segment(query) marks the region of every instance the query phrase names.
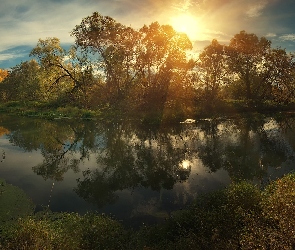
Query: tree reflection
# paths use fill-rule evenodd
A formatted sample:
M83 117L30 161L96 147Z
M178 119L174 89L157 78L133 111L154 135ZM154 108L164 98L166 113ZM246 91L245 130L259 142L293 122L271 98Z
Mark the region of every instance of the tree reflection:
M259 119L255 118L245 118L223 121L218 121L214 120L201 124L200 126L205 134L202 145L198 149L198 155L202 160L204 165L214 172L222 168L227 170L232 180L251 180L255 179L262 180L269 168L277 168L283 165L289 158L294 156L294 151L290 144L285 141L279 123L272 119L273 124L269 124L270 120L263 118Z
M140 186L154 190L167 189L172 189L175 183L187 180L191 170L189 163L190 157L184 139L179 135L180 127L166 129L161 127L146 128L130 123L107 124L91 122L77 122L73 120L59 121L52 121L20 118L20 126L16 126L17 123L6 123L11 132L8 136L10 142L26 151L39 150L43 158L43 162L32 168L35 173L42 176L45 180L62 181L65 173L70 170L80 172L79 164L95 155L97 159L97 166L91 166L91 170L83 171L83 177L77 181L76 193L86 200L101 206L116 201L116 190L130 189Z
M73 120L69 120L61 122L57 121L51 121L39 119L29 119L20 117L17 122L11 122L11 119L2 120L2 124L8 127L11 132L7 135L11 143L29 152L35 150L40 150L41 154L44 158L42 163L32 167L33 171L38 175L41 175L45 180L50 179L54 181L63 181L63 175L70 169L76 173L79 172L79 164L85 159L89 158L90 150L95 150L96 146L95 139L99 129L94 123L81 122L77 122Z
M130 189L140 186L158 191L162 188L171 190L176 182L185 180L189 177L190 168L187 164L184 168L183 163L186 148L175 148L171 135L167 132L146 130L137 129L131 126L116 125L105 131L105 147L101 148L97 155L97 160L98 168L94 170L88 170L83 172L83 180L79 179L77 188L75 190L78 194L86 200L101 206L105 204L114 202L117 198L115 192L119 190Z
M98 131L94 124L90 123L67 123L67 130L63 130L66 134L63 136L54 137L55 141L54 147L46 147L44 143L41 148L41 153L44 158L43 163L33 167L33 171L37 174L42 176L45 180L48 179L59 181L63 180L63 175L70 169L76 173L80 172L79 165L84 159L89 159L90 151L94 151L97 146L95 142L96 135Z
M188 179L195 164L203 164L211 173L221 169L226 170L232 180L263 180L267 175L269 168L278 168L294 159L294 141L289 138L294 138L295 119L291 117L277 119L271 118L249 118L200 120L195 124L183 124L168 126L144 127L132 122L121 122L113 124L100 122L68 120L64 121L53 121L19 118L17 122L2 117L0 125L9 132L7 136L11 143L27 151L38 150L43 157L43 161L32 168L35 173L42 176L45 180L62 181L66 172L71 170L76 173L80 171L81 163L85 164L89 169L83 171L83 176L77 180L75 191L82 198L101 207L107 204L116 202L118 191L140 187L157 191L173 189L177 182L183 182ZM95 164L91 163L90 159L96 158Z
M63 180L63 176L68 170L72 169L75 173L79 173L79 164L80 160L78 159L72 159L69 157L65 157L68 152L68 151L61 152L58 150L55 152L49 152L42 150L42 154L44 158L43 163L37 165L32 168L34 172L38 175L41 175L45 180L49 179L57 181L61 181Z

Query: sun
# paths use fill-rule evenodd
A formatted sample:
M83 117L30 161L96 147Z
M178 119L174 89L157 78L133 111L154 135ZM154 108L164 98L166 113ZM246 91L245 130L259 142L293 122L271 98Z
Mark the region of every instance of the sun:
M186 33L190 39L194 40L195 39L199 36L200 32L200 24L198 19L192 15L191 14L183 13L177 16L171 17L171 24L175 30L179 32Z

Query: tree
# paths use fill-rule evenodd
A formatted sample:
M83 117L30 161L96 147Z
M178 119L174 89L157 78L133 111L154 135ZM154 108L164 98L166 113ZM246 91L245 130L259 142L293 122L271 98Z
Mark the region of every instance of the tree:
M3 81L0 86L1 92L1 98L3 101L16 100L26 101L31 100L40 100L40 76L41 70L38 64L35 60L29 60L31 61L26 61L12 68L11 73Z
M106 94L108 97L108 102L114 104L122 109L122 100L127 104L128 109L134 106L154 111L153 107L162 110L166 101L170 82L179 85L184 83L187 72L189 68L185 52L193 47L186 34L177 33L170 25L161 25L156 22L148 26L145 25L138 31L120 24L110 17L94 12L92 16L87 17L82 20L81 24L76 26L72 33L75 38L77 46L94 58L93 62L99 71L103 72L105 79Z
M141 92L140 98L144 110L162 111L165 105L172 106L176 109L175 104L181 100L185 100L185 97L181 95L177 96L175 91L179 90L179 93L186 93L185 89L188 82L188 71L192 69L193 63L187 60L186 52L192 48L192 45L186 34L176 32L170 25L161 25L156 22L148 26L145 25L139 30L142 35L141 48L141 53L138 59L138 65L140 65L140 81L139 81Z
M264 99L268 98L280 103L287 103L291 101L294 97L295 71L294 69L295 63L293 54L288 54L285 50L280 48L276 48L271 50L266 56L264 64L262 69L259 75L261 83L257 86L256 91L261 94L261 99L264 98Z
M228 65L232 72L236 74L242 82L245 94L245 98L248 100L253 99L253 95L252 86L255 79L259 73L259 70L263 63L270 49L271 42L264 37L258 38L255 34L251 34L241 31L240 33L235 35L231 40L227 50L228 56Z
M199 60L196 66L197 67L198 75L197 84L201 91L202 95L206 102L214 103L219 94L222 85L224 85L228 82L226 78L228 73L228 68L226 62L226 55L225 46L218 43L218 42L215 38L209 46L205 47L203 51L199 56Z
M0 82L1 82L9 75L8 70L2 69L0 69Z
M63 49L60 44L60 40L57 38L48 38L44 40L40 39L39 40L36 47L31 51L30 56L35 56L37 59L45 74L43 81L44 91L48 94L47 99L55 99L62 96L63 94L74 99L79 100L79 93L82 93L83 102L80 104L87 105L87 88L90 88L94 82L93 75L93 69L87 58L81 53L80 55L76 47L73 46L68 52Z
M110 102L116 102L122 99L125 94L126 96L135 78L136 74L135 66L137 54L137 44L139 43L140 39L139 33L130 27L127 27L117 22L112 18L107 16L103 16L96 12L94 12L92 16L87 17L82 20L81 24L76 26L72 32L71 35L75 37L75 42L77 46L91 57L92 57L92 63L96 63L97 70L103 72L104 74L106 85L106 93Z

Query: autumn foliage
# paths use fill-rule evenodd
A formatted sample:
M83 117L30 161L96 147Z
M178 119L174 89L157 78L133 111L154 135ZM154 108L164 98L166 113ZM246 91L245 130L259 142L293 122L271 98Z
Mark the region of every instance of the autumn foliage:
M243 31L233 36L228 45L222 44L215 39L195 58L190 56L193 46L187 35L176 31L169 25L164 25L154 22L137 30L122 24L110 17L95 12L90 16L82 19L81 23L74 28L71 33L75 40L75 44L68 50L64 49L56 37L43 39L39 39L36 46L29 55L35 58L15 66L7 78L8 72L4 70L0 70L0 78L3 82L0 87L0 101L40 101L49 103L59 107L67 105L95 110L103 108L111 109L123 114L132 114L142 119L156 117L161 119L169 117L177 120L194 116L199 109L218 112L226 100L244 101L249 109L265 103L271 103L277 105L285 105L291 103L295 100L295 65L294 55L281 48L271 48L271 42L264 37L259 38L257 35Z
M0 69L0 82L1 82L7 77L9 73L8 74L8 70L2 69Z

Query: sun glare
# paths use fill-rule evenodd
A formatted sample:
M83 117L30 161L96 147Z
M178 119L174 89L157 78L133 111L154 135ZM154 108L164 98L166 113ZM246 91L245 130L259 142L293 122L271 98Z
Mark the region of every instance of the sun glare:
M189 169L190 165L190 161L186 160L183 160L181 164L180 165L181 168L186 170Z
M196 18L192 15L183 13L183 14L176 16L172 17L171 20L171 24L176 31L186 33L190 39L194 40L195 39L198 37L200 30L200 25L198 19Z

